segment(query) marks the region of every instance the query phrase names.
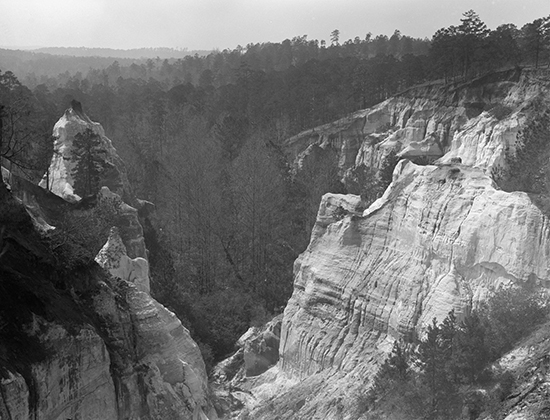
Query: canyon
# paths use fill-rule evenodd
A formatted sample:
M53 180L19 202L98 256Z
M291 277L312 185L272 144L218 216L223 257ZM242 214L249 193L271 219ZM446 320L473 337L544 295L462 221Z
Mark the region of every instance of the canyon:
M67 419L212 419L219 418L262 419L362 419L361 402L376 372L396 340L421 338L432 319L442 320L452 308L459 319L503 285L547 287L550 281L550 218L545 204L549 191L522 191L505 188L510 159L523 146L525 127L549 109L550 78L546 71L511 69L469 81L449 84L434 82L412 88L370 108L289 138L283 145L294 171L299 172L306 161L315 164L319 151L335 155L335 169L346 186L360 167L380 171L391 152L400 159L382 196L368 204L360 195L326 193L321 201L309 245L294 263L294 291L282 314L264 330L252 330L243 337L237 356L214 369L219 394L236 404L222 413L211 390L198 346L174 314L153 299L149 292L149 264L138 213L153 211L154 206L133 196L122 162L100 125L89 120L78 103L73 103L54 128L56 152L41 187L11 181L13 194L1 185L5 208L28 209L13 220L13 212L0 213L1 221L11 220L0 238L0 261L5 265L3 287L14 295L6 300L0 321L6 319L26 332L17 340L0 346L5 362L0 368L0 418ZM55 213L87 209L104 204L116 207L119 222L93 261L81 260L74 269L58 273L61 264L38 237L55 231ZM547 353L546 326L502 360L512 372L526 372L528 364L537 366L525 380L534 386L518 385L520 398L510 407L508 419L532 418L528 401L540 401L550 380L540 362ZM72 146L75 136L89 129L99 138L106 157L103 175L95 198L83 197L75 192ZM541 180L550 180L550 168L546 163L537 169ZM6 338L12 327L0 323L0 333ZM544 157L550 148L538 151Z
M336 154L337 168L344 181L360 164L378 168L391 150L402 158L394 169L392 182L382 196L365 209L360 196L352 195L326 194L322 200L308 248L295 263L294 292L285 309L281 331L278 364L262 375L242 384L256 399L248 399L248 410L240 418L268 419L359 418L361 399L396 339L409 341L422 336L432 319L442 320L451 309L460 318L503 285L547 287L549 278L549 218L540 194L502 190L495 181L497 170L506 169L507 160L522 144L521 133L530 118L536 118L536 103L548 104L548 76L543 72L509 70L467 83L452 86L434 83L411 89L372 108L358 112L339 121L304 132L287 141L287 148L298 172L305 159L315 159L317 147ZM547 167L540 167L541 176L548 177Z

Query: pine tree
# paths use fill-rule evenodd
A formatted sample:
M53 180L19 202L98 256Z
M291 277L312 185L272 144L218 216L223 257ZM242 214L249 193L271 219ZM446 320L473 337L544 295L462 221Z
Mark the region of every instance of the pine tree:
M457 376L456 374L455 361L457 354L457 349L456 349L459 331L454 309L449 312L447 316L440 325L441 343L441 349L446 360L445 367L445 373L450 380L455 381Z
M331 46L337 46L339 45L339 41L340 31L337 29L336 29L332 31L330 35L331 42Z
M432 324L428 326L427 331L426 338L420 343L417 354L418 365L421 371L420 376L420 380L427 390L428 398L428 404L426 418L430 419L443 418L451 411L455 408L457 390L448 373L449 351L449 331L443 331L434 317Z
M539 63L545 52L549 49L550 39L550 16L548 17L536 19L532 22L525 25L521 29L523 38L524 50L528 57L534 60L535 67L538 68Z
M395 341L391 353L379 369L373 381L373 385L368 394L367 400L371 409L384 411L388 409L395 415L407 412L408 413L415 412L422 413L422 408L418 409L418 403L423 397L418 393L415 384L415 373L410 369L411 355L406 346L401 341Z
M74 189L75 193L82 197L92 195L98 192L99 186L100 176L104 168L105 156L106 152L102 147L100 136L95 133L88 127L83 133L76 134L73 141L73 153L77 162L72 172L74 180Z
M476 57L480 55L480 51L483 47L484 41L488 35L489 31L484 22L479 17L475 11L469 10L463 14L458 30L461 48L461 52L463 68L463 74L466 78L476 62Z
M477 313L473 313L467 316L461 324L457 339L456 352L453 356L453 360L458 372L465 382L470 383L474 383L482 373L489 360L489 356L488 347L485 341L486 330L483 324Z
M458 29L455 25L448 28L444 28L437 30L432 39L431 49L430 53L434 61L438 71L443 73L444 78L446 82L455 77L458 53L457 51L459 47L457 42L458 36Z
M395 341L391 353L380 368L375 378L373 387L374 391L377 395L381 395L388 391L396 381L406 381L409 377L410 372L409 361L409 353L403 344L398 341Z

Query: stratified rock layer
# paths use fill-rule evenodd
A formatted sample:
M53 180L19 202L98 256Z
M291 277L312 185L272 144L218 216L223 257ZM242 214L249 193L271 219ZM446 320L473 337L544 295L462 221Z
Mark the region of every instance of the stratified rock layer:
M513 153L519 140L518 135L532 108L532 102L546 100L548 81L535 72L517 73L513 71L451 88L435 84L415 89L338 122L303 133L289 140L290 155L296 157L296 171L312 145L337 151L342 175L362 164L378 169L388 149L396 150L401 157L438 159L436 165L419 166L406 159L401 161L394 171L392 183L382 197L361 213L361 201L359 196L327 194L322 200L308 249L296 260L294 292L285 310L281 334L280 359L273 378L252 389L256 398L249 418L270 419L276 415L281 419L344 418L355 411L375 372L396 339L420 337L434 317L441 321L452 308L459 317L500 285L507 283L547 285L550 278L550 221L524 192L507 193L498 189L491 176L492 169L504 164L506 150Z
M141 258L131 259L126 255L126 251L117 229L113 228L106 244L95 259L99 264L120 282L131 319L128 328L132 329L132 347L135 352L133 366L124 365L124 369L132 373L124 376L122 389L131 389L135 387L134 392L125 392L127 410L133 411L140 406L144 392L138 387L146 387L148 396L148 410L155 419L162 414L174 416L180 413L177 418L185 418L192 413L201 414L209 411L207 392L207 380L204 363L199 349L179 320L174 314L150 297L148 293L149 285L147 261ZM99 294L95 300L95 306L101 318L112 319L119 316L117 308L112 306L113 302L109 294ZM146 378L145 384L140 384L138 380L140 374ZM166 406L162 407L161 400ZM113 333L115 340L117 334Z
M344 181L350 169L362 165L379 168L384 157L393 149L403 158L433 161L444 156L445 163L454 157L460 157L464 164L486 168L503 162L503 154L506 147L514 151L517 134L524 119L523 109L527 108L532 100L545 92L548 81L542 80L536 72L521 72L513 70L487 76L471 83L450 85L434 83L412 88L371 108L359 111L338 121L308 130L289 139L284 146L297 168L311 150L311 146L316 145L326 150L334 150L338 155L338 167Z
M442 320L453 307L459 314L467 307L483 298L489 290L505 282L545 282L550 276L549 269L550 243L548 239L550 224L525 193L508 193L495 189L491 178L482 171L462 165L418 166L402 160L394 173L396 180L381 199L365 211L364 215L349 215L337 221L331 213L339 206L353 208L357 199L353 197L328 195L324 197L309 247L297 260L294 293L285 310L281 339L282 370L301 377L332 367L347 371L363 365L367 355L380 354L380 345L395 338L417 335L435 317Z
M390 350L394 339L419 336L434 317L441 321L452 308L459 315L485 297L490 290L506 282L545 284L550 277L550 222L523 192L507 193L496 189L491 178L481 170L458 164L435 166L418 166L408 161L401 161L394 173L394 181L384 195L361 215L354 212L360 197L328 194L324 196L309 247L296 261L294 292L285 310L281 334L279 373L276 382L251 390L260 398L270 398L270 404L261 404L251 416L256 419L271 418L275 413L288 412L280 419L333 418L356 409L360 395L368 386L377 368ZM279 382L292 379L301 381L281 392ZM349 212L342 217L342 212L340 206Z

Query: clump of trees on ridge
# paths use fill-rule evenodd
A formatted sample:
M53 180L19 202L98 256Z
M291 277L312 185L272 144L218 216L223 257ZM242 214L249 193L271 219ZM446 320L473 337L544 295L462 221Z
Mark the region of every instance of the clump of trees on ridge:
M425 336L416 342L407 343L396 341L391 353L380 368L364 401L364 409L368 411L372 418L381 420L391 418L410 419L440 419L459 418L466 411L469 418L473 420L491 412L493 419L502 408L502 403L512 390L514 379L510 372L501 371L490 364L509 351L522 338L548 318L548 298L526 287L514 287L500 289L480 307L468 314L459 322L452 310L441 323L435 319L427 328Z

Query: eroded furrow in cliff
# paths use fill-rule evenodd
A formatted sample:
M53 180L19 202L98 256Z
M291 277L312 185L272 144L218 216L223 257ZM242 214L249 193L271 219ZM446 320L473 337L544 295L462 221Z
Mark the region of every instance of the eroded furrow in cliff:
M320 208L311 243L296 263L295 291L285 310L280 351L281 359L280 367L285 375L309 381L319 373L338 381L346 377L362 376L365 386L395 339L418 337L434 317L441 321L452 308L459 316L500 284L529 281L544 283L547 275L550 249L547 233L548 221L525 193L508 193L498 190L490 177L482 170L458 163L433 166L418 166L402 160L395 171L394 182L382 197L361 215L353 214L358 197L326 194ZM331 218L337 207L349 209L350 213L341 219ZM336 391L333 387L315 390L326 398ZM355 388L350 383L348 391Z

